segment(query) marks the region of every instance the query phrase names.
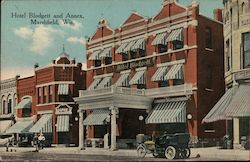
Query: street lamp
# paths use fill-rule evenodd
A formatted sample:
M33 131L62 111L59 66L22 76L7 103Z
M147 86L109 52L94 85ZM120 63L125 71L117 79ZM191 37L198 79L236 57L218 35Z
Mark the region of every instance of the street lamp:
M139 122L140 120L139 125L139 132L141 135L141 129L142 121L144 118L141 114L139 117Z

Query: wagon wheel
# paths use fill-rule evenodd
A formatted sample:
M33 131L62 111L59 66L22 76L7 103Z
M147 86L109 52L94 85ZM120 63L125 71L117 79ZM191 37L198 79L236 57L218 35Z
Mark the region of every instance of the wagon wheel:
M190 148L186 148L184 149L185 151L184 150L185 154L184 158L189 158L191 153Z
M165 154L166 158L171 160L175 158L176 154L176 149L172 146L168 146L165 151Z
M145 148L143 146L139 146L137 149L137 156L143 158L145 157L146 153L147 153Z

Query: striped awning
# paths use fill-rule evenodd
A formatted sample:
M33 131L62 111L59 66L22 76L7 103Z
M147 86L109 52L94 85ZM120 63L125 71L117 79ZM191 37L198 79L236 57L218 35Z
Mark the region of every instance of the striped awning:
M17 123L16 123L5 132L7 133L29 133L29 129L33 126L33 120L25 120L21 121L17 121Z
M59 84L58 87L58 95L68 95L69 93L69 85L67 84Z
M23 98L25 99L21 100L20 104L19 102L18 105L14 108L19 109L31 109L32 105L32 103L31 98Z
M146 84L145 75L145 70L139 70L141 71L137 71L136 73L130 81L129 83L130 85L135 84Z
M69 132L69 115L58 115L57 118L57 124L56 131L59 132Z
M164 80L164 76L168 73L167 72L168 67L166 66L162 66L164 67L159 67L152 77L151 80L153 81L157 81Z
M232 100L228 106L228 107L225 111L225 115L229 117L250 117L250 83L241 83Z
M225 111L228 107L228 106L230 103L233 97L234 91L236 91L237 87L233 87L233 88L228 89L226 92L214 106L205 117L204 117L202 121L203 123L205 122L207 123L216 121L220 120L224 120L228 118L225 115Z
M161 34L157 34L155 38L152 42L152 45L156 45L160 44L165 45L167 44L166 37L167 39L167 33L159 33Z
M84 125L102 125L106 124L106 119L109 115L110 111L107 109L95 109L97 110L93 110L93 112L86 117L83 122Z
M104 51L103 49L99 55L99 57L112 57L111 54L111 47L107 48L104 49Z
M39 132L48 133L52 133L52 114L44 114L33 126L29 131L30 132L38 133Z
M175 79L183 79L183 64L176 64L172 66L168 72L164 77L164 80Z
M167 38L166 42L167 41L168 42L176 40L182 41L182 28L178 28L180 29L176 29L172 31L171 32Z
M103 78L95 78L94 80L88 88L88 90L91 90L96 89L96 88L102 79Z
M132 46L136 43L135 39L134 41L129 42L127 46L124 48L123 52L126 52L131 51Z
M128 44L128 42L124 42L126 43L123 43L117 48L116 53L124 53L124 50Z
M135 44L131 47L131 50L135 50L140 49L145 50L145 42L144 38L140 38L142 39L138 39Z
M185 123L186 121L186 101L172 101L174 102L157 103L154 109L153 109L145 120L147 124L154 123Z
M99 56L100 50L96 50L98 51L95 51L90 55L89 60L99 60L100 59Z
M117 86L125 86L125 87L129 86L129 74L131 73L123 73L123 75L122 73L120 77L115 84Z
M97 85L96 89L99 89L111 86L111 81L112 77L110 76L103 78L101 82Z

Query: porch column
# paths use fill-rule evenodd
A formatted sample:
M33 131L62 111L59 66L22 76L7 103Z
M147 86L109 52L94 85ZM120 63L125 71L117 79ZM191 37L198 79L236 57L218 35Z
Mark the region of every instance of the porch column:
M111 113L111 148L109 148L113 151L116 150L116 116L117 108L113 106L110 107Z
M79 111L79 146L78 146L80 150L84 150L85 149L84 146L84 132L83 117L83 112L81 111Z
M233 118L233 136L234 142L233 143L237 145L238 144L240 144L239 138L240 140L239 131L240 133L239 124L239 118Z

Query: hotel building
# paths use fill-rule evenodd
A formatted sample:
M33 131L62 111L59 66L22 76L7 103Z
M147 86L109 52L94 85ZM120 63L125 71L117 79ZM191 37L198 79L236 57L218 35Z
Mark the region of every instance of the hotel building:
M157 134L165 132L169 133L186 132L190 133L191 137L191 144L197 144L201 140L209 138L221 138L226 132L221 128L225 126L225 122L203 124L202 120L218 100L224 93L223 31L222 12L220 9L214 11L214 19L206 17L199 13L199 5L194 0L190 6L183 6L179 4L174 0L164 0L161 10L152 17L148 18L134 12L125 20L119 28L112 29L104 18L100 20L97 30L89 39L87 43L87 81L86 79L87 90L79 90L79 96L75 100L79 106L79 145L80 149L84 148L84 143L88 140L92 140L92 145L96 145L98 140L104 139L104 147L108 147L105 141L109 133L111 143L110 147L112 151L117 148L126 147L133 145L137 134L141 133L151 135L153 131Z

